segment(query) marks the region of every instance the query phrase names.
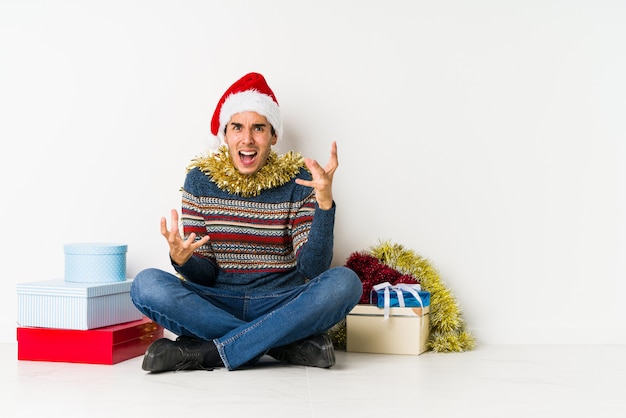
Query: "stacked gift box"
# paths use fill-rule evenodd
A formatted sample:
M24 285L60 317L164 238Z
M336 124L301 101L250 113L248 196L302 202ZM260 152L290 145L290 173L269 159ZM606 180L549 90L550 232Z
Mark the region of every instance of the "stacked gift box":
M103 243L77 243L64 245L65 261L65 278L23 283L17 284L18 306L18 325L17 330L18 360L48 361L101 364L114 364L144 354L146 349L154 340L163 336L163 328L142 315L133 304L130 295L131 279L126 277L126 261L127 245Z
M419 284L392 284L385 282L374 286L371 291L369 304L358 304L349 313L346 318L346 351L357 352L391 354L418 355L426 351L430 327L429 315L430 307L430 293L422 290Z

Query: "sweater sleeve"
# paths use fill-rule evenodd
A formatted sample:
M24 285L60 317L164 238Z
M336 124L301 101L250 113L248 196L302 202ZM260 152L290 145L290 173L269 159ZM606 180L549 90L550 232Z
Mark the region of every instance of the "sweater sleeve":
M298 270L306 277L310 279L315 277L329 269L333 258L334 234L334 226L336 206L334 202L332 208L328 210L322 210L316 204L313 218L306 242L298 251L297 256L297 260Z
M205 258L195 255L194 255L184 264L179 266L172 262L172 265L176 272L180 274L184 279L194 283L210 287L214 285L217 273L217 264L211 259Z

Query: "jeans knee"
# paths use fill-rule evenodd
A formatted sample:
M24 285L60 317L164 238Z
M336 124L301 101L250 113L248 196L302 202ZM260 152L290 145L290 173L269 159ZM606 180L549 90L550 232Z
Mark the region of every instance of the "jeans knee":
M142 300L145 294L150 294L150 292L144 292L144 289L150 288L150 284L151 282L153 287L154 285L155 276L161 271L154 268L150 268L141 271L135 276L131 285L130 296L133 302L137 303Z
M358 275L351 269L342 266L334 268L333 272L335 276L334 281L336 284L336 288L337 294L341 296L342 299L352 302L355 304L360 300L363 290L363 285Z
M359 276L352 270L346 267L343 267L347 270L346 275L349 276L349 281L351 286L353 290L356 302L355 303L359 301L362 295L363 289L363 284Z

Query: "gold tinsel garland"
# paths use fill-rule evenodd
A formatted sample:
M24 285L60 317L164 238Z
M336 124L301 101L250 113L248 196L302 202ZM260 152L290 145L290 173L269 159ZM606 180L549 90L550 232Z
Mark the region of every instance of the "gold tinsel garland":
M199 157L193 160L188 169L198 168L209 177L220 189L232 194L248 197L257 196L262 191L283 185L290 181L305 165L303 155L290 151L283 155L279 156L272 150L268 156L266 164L257 172L249 175L241 174L233 164L226 146L221 146L217 151L206 156Z
M420 282L422 289L431 293L430 319L430 335L427 348L435 352L462 352L472 350L475 346L475 341L473 337L466 329L462 313L451 291L442 283L438 272L429 261L413 251L406 249L401 245L385 241L370 249L369 253L384 264L399 271L403 274L410 274ZM329 330L329 334L335 346L340 349L345 349L346 343L346 323L345 318Z

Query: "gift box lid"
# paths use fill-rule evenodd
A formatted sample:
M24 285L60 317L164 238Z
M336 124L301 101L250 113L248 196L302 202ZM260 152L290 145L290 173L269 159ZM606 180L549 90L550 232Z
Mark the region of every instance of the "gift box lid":
M64 245L64 252L67 254L90 255L98 255L121 254L127 253L128 246L124 244L112 243L69 243Z
M68 282L63 279L56 279L32 282L20 283L16 286L18 295L39 295L89 298L129 292L133 279L129 278L123 281L115 282L92 283L86 282Z
M397 317L420 317L429 313L430 309L430 305L423 308L419 307L393 307L389 308L390 316ZM366 304L358 304L350 311L348 315L363 316L384 316L384 308L380 308L376 305Z
M112 345L119 344L159 332L163 330L161 326L147 318L145 317L139 320L97 328L89 330L79 330L33 327L17 327L17 340L21 343L40 343L53 344L57 343L68 344L81 344L85 345L94 344L99 344Z

